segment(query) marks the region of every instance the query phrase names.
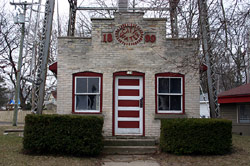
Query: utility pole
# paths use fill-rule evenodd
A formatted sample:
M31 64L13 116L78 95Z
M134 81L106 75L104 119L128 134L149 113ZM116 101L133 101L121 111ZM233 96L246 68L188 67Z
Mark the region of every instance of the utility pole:
M209 26L208 16L207 7L207 0L198 0L198 4L199 10L200 28L202 41L203 53L205 56L206 63L207 67L207 71L208 91L209 98L210 112L210 116L211 118L215 118L219 117L219 110L217 94L215 77L214 66L214 58L212 54L211 45L210 33Z
M30 67L30 74L33 81L32 82L32 100L31 98L32 104L32 108L34 108L35 92L35 83L34 79L35 81L36 67L36 61L37 47L38 43L37 42L37 37L39 26L40 15L41 7L41 0L39 0L38 4L36 17L36 21L34 29L35 34L33 39L32 54L32 59Z
M19 15L20 21L18 18L17 23L18 23L22 24L21 31L20 47L19 51L18 68L16 78L15 96L15 107L13 117L13 121L12 125L15 126L17 126L17 122L18 108L18 103L20 91L20 79L21 71L23 56L23 47L24 43L25 29L25 18L27 7L27 5L32 5L32 3L27 3L27 1L26 1L22 3L9 3L12 5L19 5L23 6L23 13Z
M135 8L135 0L133 0L132 8ZM135 12L135 10L132 11Z
M170 16L171 28L171 32L172 38L178 38L178 30L177 15L177 8L179 1L180 0L169 0L170 12Z
M47 66L49 55L50 42L52 26L55 1L56 0L46 0L45 9L45 13L42 31L41 38L41 43L39 47L39 55L38 59L37 72L35 82L35 89L34 104L31 105L35 106L32 108L32 112L36 114L42 114L43 105L44 99L45 89L47 70Z
M61 27L59 13L59 5L58 0L57 1L57 17L58 31L58 36L61 37Z
M68 0L70 7L69 14L69 18L68 29L67 36L74 36L75 26L76 15L77 5L77 0Z
M247 75L246 82L247 84L250 83L250 61L249 63L250 59L250 28L248 28L247 39Z

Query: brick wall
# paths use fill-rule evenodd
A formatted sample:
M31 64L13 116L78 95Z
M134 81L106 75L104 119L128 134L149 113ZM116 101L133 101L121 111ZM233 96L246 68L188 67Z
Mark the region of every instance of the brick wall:
M112 135L112 113L113 73L120 71L135 71L145 73L145 136L159 136L160 130L160 121L155 119L155 73L170 72L185 74L185 112L188 117L199 117L199 64L197 56L198 44L198 40L194 39L166 39L166 23L165 19L143 19L143 13L124 13L123 15L116 13L114 19L92 19L92 38L79 38L61 37L58 41L58 59L57 112L60 114L72 114L72 73L88 71L103 73L103 103L104 129L104 135ZM155 43L145 43L144 39L136 45L130 46L126 46L118 42L114 37L114 31L124 23L134 23L140 26L145 34L152 33L156 35L156 39ZM102 42L102 33L113 33L113 41L109 43Z

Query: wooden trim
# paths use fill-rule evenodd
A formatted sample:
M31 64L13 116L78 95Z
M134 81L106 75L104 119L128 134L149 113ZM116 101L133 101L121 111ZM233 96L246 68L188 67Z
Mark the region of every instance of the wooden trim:
M185 114L185 75L179 73L175 73L167 72L165 73L159 73L155 74L155 113L158 114L171 114L176 115L174 114L178 115ZM158 100L157 95L158 97L157 93L158 89L158 77L181 77L182 79L182 111L179 113L174 113L172 112L168 113L159 113L158 110Z
M218 103L222 104L225 103L243 103L250 102L250 95L240 95L238 96L226 96L220 97L219 95L218 99Z
M145 74L145 73L134 71L129 71L133 73L129 74L128 73L127 75L128 71L119 71L121 72L117 72L113 73L113 75L114 77L119 76L143 76L144 78Z
M84 72L74 73L73 76L72 97L72 114L101 114L102 112L102 105L103 97L102 99L103 87L103 75L102 73L98 73L86 71L87 72ZM79 77L77 76L90 77L99 77L100 79L100 111L98 112L75 112L75 77Z
M54 64L49 65L49 70L56 74L57 74L57 62L52 63Z
M183 118L187 118L187 115L183 114L155 114L155 119L176 119Z
M144 73L142 77L143 81L143 136L145 136L145 97L146 99L145 92L145 75Z
M104 117L104 115L100 113L95 113L97 114L91 113L86 113L84 114L79 114L79 116L93 116L100 117Z
M126 72L128 71L121 71L113 73L113 108L112 125L112 135L115 136L115 99L116 101L115 94L115 83L116 77L121 76L141 76L143 81L143 86L142 84L143 88L143 115L142 120L143 118L142 136L145 136L145 73L134 71Z
M139 128L140 126L140 121L119 121L118 123L118 127L121 128Z

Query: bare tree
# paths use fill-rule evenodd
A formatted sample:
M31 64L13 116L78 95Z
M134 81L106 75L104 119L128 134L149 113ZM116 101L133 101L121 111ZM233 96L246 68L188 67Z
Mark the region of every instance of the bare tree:
M16 84L17 70L17 50L19 45L19 41L20 35L19 37L20 28L19 26L14 24L12 20L10 20L14 17L9 13L7 12L5 7L7 3L3 3L3 4L0 8L1 12L0 13L1 17L0 30L1 28L0 34L0 38L1 44L0 49L1 67L1 71L4 75L3 76L9 80L11 84L12 84L14 88ZM29 96L31 88L28 84L26 80L24 75L21 76L20 93L19 95L20 99L21 107L24 108L26 107L26 101ZM23 70L25 74L26 72L26 68L24 67L28 65L23 65Z
M0 50L0 60L1 58L0 69L1 73L3 73L3 77L9 80L8 84L15 88L17 73L17 65L18 53L20 37L20 27L18 24L14 24L13 20L13 16L12 12L7 10L10 7L6 7L7 3L6 1L5 3L1 4L0 9L0 43L1 41ZM20 101L20 105L22 109L27 109L31 98L32 82L35 80L32 80L32 75L30 66L32 66L32 61L34 60L32 56L34 50L35 57L38 57L38 52L37 47L40 43L40 34L41 28L36 34L34 28L35 26L36 18L33 16L29 22L28 26L30 27L29 34L24 41L27 43L26 53L23 57L22 69L21 73L20 84L20 92L19 97ZM56 59L57 47L57 40L58 32L55 27L52 36L51 46L50 53L49 64L53 63ZM55 79L52 73L48 72L50 80L48 84L48 88L55 84ZM36 35L38 36L37 40L33 41ZM41 24L40 20L37 24ZM29 33L26 31L26 35ZM36 66L37 61L34 65Z
M246 55L247 47L247 43L246 38L247 34L247 30L249 27L249 3L246 1L232 1L231 5L225 6L224 0L220 0L213 3L214 9L213 15L210 16L213 18L213 22L211 30L212 38L212 44L213 53L216 59L216 71L218 75L219 87L220 91L227 90L235 87L245 83L247 74L247 63L249 60Z

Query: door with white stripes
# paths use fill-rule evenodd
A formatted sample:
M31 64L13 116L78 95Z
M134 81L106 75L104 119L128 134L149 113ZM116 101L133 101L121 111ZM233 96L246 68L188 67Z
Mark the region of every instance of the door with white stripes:
M143 81L142 77L124 76L120 76L115 78L115 135L142 135L143 133Z

